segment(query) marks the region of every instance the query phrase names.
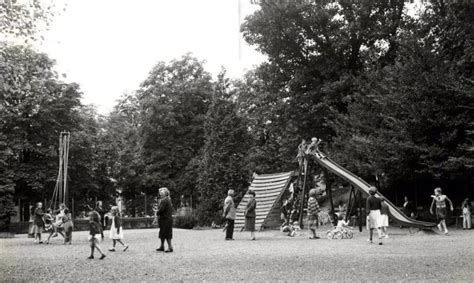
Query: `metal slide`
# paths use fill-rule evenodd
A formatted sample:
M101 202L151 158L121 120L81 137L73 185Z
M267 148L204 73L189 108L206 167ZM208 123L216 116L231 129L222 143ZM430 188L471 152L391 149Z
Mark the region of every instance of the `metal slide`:
M369 192L370 185L366 182L351 172L347 170L319 152L313 152L312 156L313 155L318 163L330 171L348 182L363 193L368 196ZM424 229L429 229L437 225L431 222L418 221L407 216L398 208L387 199L385 198L386 203L388 204L389 210L389 214L391 218L400 224L404 226L413 227ZM384 196L378 192L377 193L378 196Z

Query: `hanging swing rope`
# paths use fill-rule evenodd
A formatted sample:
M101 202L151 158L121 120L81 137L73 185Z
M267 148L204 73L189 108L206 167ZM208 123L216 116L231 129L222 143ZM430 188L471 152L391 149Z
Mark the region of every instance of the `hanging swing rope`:
M70 144L70 132L61 132L59 139L59 165L58 174L55 187L52 198L50 204L49 208L54 208L61 203L67 203L68 195L67 178L68 174L69 143Z

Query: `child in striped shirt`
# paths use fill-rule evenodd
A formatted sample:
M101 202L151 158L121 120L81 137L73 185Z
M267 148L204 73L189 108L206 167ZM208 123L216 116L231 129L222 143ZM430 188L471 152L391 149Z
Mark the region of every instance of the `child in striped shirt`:
M310 236L310 239L316 239L320 238L316 235L316 229L318 226L318 221L319 205L316 199L316 189L312 189L309 191L308 208L308 215L309 229L312 233L312 236Z

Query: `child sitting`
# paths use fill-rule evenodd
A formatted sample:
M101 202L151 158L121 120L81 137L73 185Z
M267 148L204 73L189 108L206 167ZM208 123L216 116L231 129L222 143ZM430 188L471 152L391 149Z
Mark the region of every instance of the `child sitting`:
M338 216L338 220L336 228L337 231L344 231L344 230L349 224L348 222L344 220L343 214L341 214Z

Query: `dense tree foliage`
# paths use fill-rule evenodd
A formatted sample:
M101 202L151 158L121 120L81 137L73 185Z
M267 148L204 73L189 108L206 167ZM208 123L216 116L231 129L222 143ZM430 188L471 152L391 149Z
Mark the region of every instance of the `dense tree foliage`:
M142 84L137 94L140 107L142 122L140 126L140 134L143 150L143 157L145 164L145 186L157 191L160 186L168 187L177 197L182 194L183 187L178 184L185 181L184 176L187 167L192 169L191 162L204 144L204 124L205 116L209 106L212 89L211 75L205 71L202 63L188 54L179 60L173 60L169 64L161 62L156 65ZM191 181L192 186L197 181Z
M389 188L400 182L415 184L422 184L431 179L453 179L453 175L461 180L472 175L473 154L472 149L472 135L473 131L472 114L474 107L474 84L472 80L473 48L472 10L456 6L443 7L433 6L424 13L419 19L408 24L410 28L403 31L398 38L396 60L393 64L375 67L358 78L357 89L351 97L347 115L342 115L339 123L334 124L339 134L334 144L337 158L362 175L384 175Z
M237 198L242 197L249 184L251 173L246 170L246 156L250 140L246 126L245 120L237 113L237 105L234 101L233 93L230 89L230 82L225 78L225 74L223 71L218 78L212 98L212 102L206 116L205 123L205 143L199 158L200 162L197 187L200 195L200 203L198 213L200 223L205 224L209 224L213 220L218 220L222 207L222 202L226 195L229 189L234 189L236 194Z

